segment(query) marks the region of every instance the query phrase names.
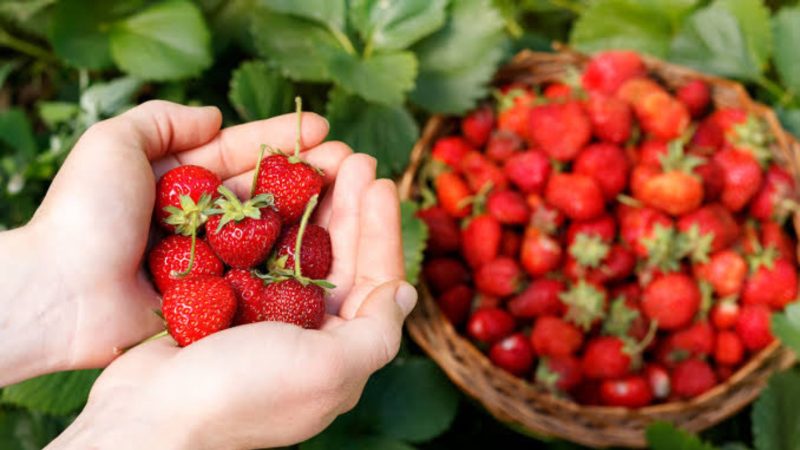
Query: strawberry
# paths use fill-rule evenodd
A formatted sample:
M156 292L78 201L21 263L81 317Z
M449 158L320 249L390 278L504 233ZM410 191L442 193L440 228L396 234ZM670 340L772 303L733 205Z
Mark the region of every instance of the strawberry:
M489 140L485 151L486 155L491 159L501 164L516 154L520 150L523 148L524 144L523 140L517 135L513 133L505 131L498 131L493 134Z
M744 282L747 272L747 264L743 257L733 250L722 250L711 255L709 261L703 264L696 264L693 271L696 278L710 283L717 295L721 297L732 296L738 295Z
M462 137L458 136L449 136L440 138L435 141L431 151L432 160L441 162L452 168L458 168L462 159L470 152L474 151L474 147Z
M567 229L567 245L571 246L574 242L577 235L582 234L589 236L597 236L607 243L611 243L614 239L616 235L616 222L610 214L605 214L594 219L583 221L574 221L570 223Z
M467 114L461 121L461 131L464 136L473 146L482 147L488 140L494 124L494 113L492 109L489 105L483 105Z
M645 78L627 80L619 89L618 96L630 103L643 131L658 139L669 140L679 138L686 130L690 122L690 116L686 106L674 98L653 80Z
M641 143L636 151L636 160L637 164L653 166L661 166L661 162L664 157L667 157L669 145L666 141L650 138Z
M475 275L475 282L477 290L485 294L500 297L505 297L514 294L519 288L522 275L520 267L514 259L506 257L501 257L481 265Z
M619 210L620 224L620 234L623 241L641 257L647 257L649 252L647 247L646 242L653 237L656 226L666 229L672 227L672 221L667 215L656 209L647 207L632 207L625 205L621 205Z
M292 324L308 329L319 329L322 325L325 315L325 291L319 285L312 283L304 284L296 278L290 278L270 283L264 288L262 304L263 308L258 316L258 321L274 321Z
M471 306L471 310L483 309L484 308L500 308L502 304L502 299L496 296L492 296L479 292L477 292Z
M774 249L770 248L750 257L751 271L750 275L746 280L742 289L741 301L745 304L760 304L768 306L774 309L781 309L797 298L798 286L797 268L791 263L783 259L776 259Z
M436 301L445 317L454 325L458 326L464 322L468 316L474 295L473 290L468 286L464 284L458 284L445 291L437 297Z
M300 251L300 265L302 274L312 279L323 279L329 274L332 263L332 247L330 235L326 229L318 225L310 224L305 229L302 239ZM274 257L270 264L272 270L290 268L295 265L296 245L301 226L296 224L285 230L280 237L277 243Z
M640 303L637 299L618 296L611 303L608 314L603 323L602 332L607 335L610 335L622 338L631 338L641 342L647 338L649 325L640 310Z
M220 186L219 191L222 196L215 202L216 208L210 211L210 216L207 223L207 241L214 251L225 263L234 268L247 269L257 265L266 259L280 232L281 226L281 219L271 207L272 197L267 194L260 194L243 203L238 199L234 193L224 186Z
M617 244L610 246L600 241L598 236L587 236L579 233L578 237L569 248L569 253L563 269L566 276L573 280L582 279L598 284L622 280L632 273L636 264L636 258L634 254L623 246Z
M463 158L460 163L460 170L466 179L469 186L473 193L483 192L490 188L502 190L507 187L508 181L502 169L501 169L481 153L476 151L468 152Z
M557 317L549 316L542 316L535 321L530 337L532 346L536 354L541 356L558 357L564 357L576 353L583 343L583 335L578 328Z
M611 144L622 145L630 138L633 124L632 116L632 112L628 104L622 100L614 97L610 97L599 93L595 93L590 96L586 106L586 111L589 118L594 136L603 141Z
M579 154L573 165L573 173L587 175L593 178L601 189L606 200L613 200L627 186L629 167L628 160L621 148L616 145L605 143L587 145Z
M167 325L167 329L179 346L184 347L209 335L227 328L231 325L237 307L236 296L232 288L223 278L213 275L202 275L175 281L164 293L162 304L162 312Z
M533 108L536 97L529 87L521 84L512 84L502 88L494 94L497 98L498 118L497 128L500 130L507 130L527 139L529 137L530 115L531 109Z
M507 304L508 311L517 318L526 319L547 315L560 316L567 310L558 296L565 290L565 286L563 282L557 280L545 278L539 278L532 281L525 290L513 297Z
M515 333L493 344L489 351L490 360L497 366L517 376L523 376L529 372L533 364L534 355L529 341L525 335L521 333Z
M644 373L653 394L656 399L665 399L670 395L671 387L671 381L667 370L658 364L648 364L645 368Z
M550 177L546 189L546 201L573 220L589 220L603 215L605 202L602 190L596 181L591 177L579 174L554 173Z
M148 265L155 284L159 292L164 293L178 280L182 278L190 278L200 275L210 275L221 276L224 268L222 261L217 257L212 249L205 241L197 240L194 246L194 258L192 258L192 237L177 235L170 235L159 242L153 247L148 256Z
M584 376L588 378L599 379L620 378L626 375L630 372L633 361L631 357L625 349L625 345L622 339L611 336L604 336L591 339L587 344L582 360L582 369Z
M424 263L422 271L423 277L434 293L442 293L455 286L469 281L469 274L463 263L458 259L447 257L440 257L438 258L429 259Z
M526 199L532 211L530 225L543 231L550 234L554 234L564 225L566 218L564 214L554 207L546 202L542 196L537 194L529 194Z
M723 331L718 334L714 354L714 359L719 364L730 365L735 366L742 362L744 355L744 345L740 337L735 332L729 331Z
M712 234L713 238L710 250L713 252L718 252L730 246L736 239L739 233L738 226L732 215L727 209L716 203L712 203L703 206L693 212L683 215L678 221L678 229L684 232L688 232L692 227L696 225L700 234Z
M773 164L769 167L761 187L752 200L749 211L751 216L762 221L774 221L780 224L784 223L791 213L797 210L797 206L794 181L791 175L779 166Z
M640 57L636 52L615 50L597 53L586 66L581 79L583 88L590 92L598 92L610 95L614 94L624 82L632 78L644 76L646 72L644 65Z
M695 397L707 391L717 384L717 379L715 374L708 364L698 359L688 359L677 364L671 374L671 379L672 393L679 398L688 399Z
M711 99L709 85L703 81L698 79L694 79L681 86L677 91L676 96L687 108L692 118L696 118L701 117L708 107Z
M588 117L579 103L575 102L568 102L562 104L554 103L537 106L530 112L530 133L532 141L548 155L553 158L560 161L572 161L591 138L591 124Z
M258 312L262 307L261 303L263 300L264 281L254 275L251 271L242 269L232 269L227 272L223 278L227 281L235 293L237 301L237 310L233 322L234 325L238 325L256 322L259 320L257 316Z
M558 241L551 236L534 227L528 227L525 232L520 251L520 258L522 266L527 273L534 276L539 276L544 275L551 271L556 269L561 263L563 251Z
M716 153L713 158L723 171L723 188L721 196L721 203L732 212L737 212L743 209L760 188L763 176L758 162L751 153L733 148L729 148Z
M451 217L458 218L463 218L468 216L471 212L472 208L470 202L472 192L466 182L457 174L453 172L443 172L437 176L434 183L439 204Z
M465 259L472 268L477 268L485 263L495 259L499 252L499 248L502 235L502 228L500 223L493 217L485 214L474 217L462 231L462 251Z
M668 330L681 328L688 325L699 309L701 297L700 290L693 279L682 273L669 273L654 279L644 290L642 300L643 310L646 316L657 322L659 328Z
M573 95L572 87L568 84L557 82L549 84L545 89L543 93L544 97L550 100L555 100L566 101L571 100Z
M676 331L670 338L672 350L680 352L684 355L696 357L704 357L714 352L716 336L713 329L707 322L699 321L684 329Z
M743 306L740 310L736 324L736 332L742 340L745 346L749 351L754 352L763 349L773 342L774 338L771 331L770 316L770 310L767 306L760 304L749 304Z
M488 213L495 217L501 224L515 224L522 225L527 223L530 219L531 212L525 198L519 192L510 190L501 190L497 191L493 190L487 197L486 206Z
M156 196L155 219L160 226L170 232L176 232L188 236L200 228L206 219L205 210L209 208L213 199L218 195L217 190L221 184L220 178L205 168L193 165L184 165L172 169L164 174L156 185Z
M574 324L584 331L588 331L599 321L604 317L606 302L606 292L599 286L592 285L583 280L581 280L572 285L570 289L560 294L560 299L567 306L567 311L564 317L565 320Z
M740 310L739 304L737 302L735 298L721 299L717 304L713 306L710 312L710 318L713 325L719 330L724 330L734 328L737 322Z
M440 255L457 251L461 248L461 230L456 220L447 213L444 209L439 206L432 206L427 208L421 209L417 212L416 216L425 222L428 229L428 236L426 252L435 255Z
M724 133L715 117L715 113L699 122L690 142L690 146L694 149L697 149L707 154L712 154L721 148L724 143Z
M572 356L564 356L560 357L542 357L539 361L534 377L535 381L551 391L564 393L571 391L581 383L582 379L580 360Z
M676 141L669 144L667 154L661 157L660 172L649 165L637 165L632 176L632 188L634 196L647 205L661 210L675 216L687 213L699 207L703 199L703 187L702 180L694 173L694 169L704 161L700 158L685 154L680 143Z
M653 399L653 395L649 383L643 376L633 375L618 379L603 380L600 389L600 394L603 404L609 406L617 406L631 408L637 408L646 406L652 403Z
M474 339L482 343L492 344L512 334L515 327L515 322L513 317L506 311L498 308L487 307L476 310L469 319L467 326L467 333Z
M779 258L788 261L793 264L796 264L797 258L796 254L797 250L797 245L795 241L785 230L779 223L771 221L761 223L761 246L765 248L772 247L776 249Z
M511 183L515 185L519 190L526 194L535 193L541 193L546 185L551 169L550 159L543 152L536 150L528 150L521 153L517 153L509 158L505 163L504 168L505 173Z
M522 238L520 234L512 230L504 229L502 234L499 255L510 257L516 259L519 255L522 242Z

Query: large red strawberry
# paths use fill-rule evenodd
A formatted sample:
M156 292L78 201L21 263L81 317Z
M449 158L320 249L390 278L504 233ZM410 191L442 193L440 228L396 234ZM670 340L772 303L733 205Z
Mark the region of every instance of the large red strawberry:
M209 208L213 199L218 195L217 190L221 183L220 178L205 168L193 165L184 165L172 169L164 174L158 182L156 188L156 198L155 215L157 223L166 230L172 232L176 232L189 236L205 222L205 210Z
M558 280L546 278L539 278L532 281L525 290L514 297L507 303L507 307L510 313L518 318L525 319L548 315L561 316L566 310L565 306L560 299L560 295L565 289L564 283Z
M632 112L628 104L620 99L597 93L591 95L586 105L586 110L592 126L593 134L602 141L618 145L622 145L630 138L632 127Z
M626 350L626 346L623 340L619 338L611 336L603 336L594 338L588 342L582 360L582 368L584 376L595 379L602 378L619 378L624 376L630 372L633 362L631 355Z
M261 304L263 308L258 316L258 321L274 321L294 324L309 329L317 329L321 327L325 316L325 290L313 282L304 284L296 278L289 278L284 280L269 283L263 290L263 300Z
M520 251L520 258L522 266L528 274L535 276L539 276L544 275L557 268L562 261L563 251L558 240L536 227L528 227L525 232Z
M474 296L473 290L465 284L459 284L447 290L437 297L436 301L445 316L453 324L457 326L463 323L467 319Z
M529 341L525 335L521 333L515 333L493 344L489 351L490 360L499 367L517 376L523 376L529 372L533 364L534 358L533 352Z
M703 199L703 186L702 179L694 173L694 169L704 161L700 158L684 153L682 145L678 142L669 143L667 154L661 157L660 167L641 164L636 167L632 175L631 186L635 197L647 205L676 216L690 212L699 207Z
M763 177L760 165L757 160L750 152L733 148L728 148L714 154L714 160L722 170L724 183L721 198L721 203L732 212L737 212L743 209L760 188Z
M505 297L513 294L518 291L521 282L522 272L516 260L506 257L502 257L489 261L479 267L475 275L475 282L477 290L488 295L500 297Z
M497 126L499 130L505 130L513 132L522 137L527 139L529 137L530 117L530 113L536 100L536 96L530 88L522 84L513 84L502 87L496 94L498 114Z
M711 99L710 90L709 86L703 81L698 79L694 79L681 86L676 93L676 97L686 106L693 118L701 117L708 107Z
M494 125L494 113L492 109L489 105L483 105L467 114L461 121L461 131L465 138L473 145L477 147L482 147L488 140L492 129Z
M713 252L718 252L730 246L737 239L739 232L739 228L732 214L725 208L719 204L715 203L710 203L690 213L683 215L678 221L678 229L684 232L689 232L693 226L697 226L698 230L701 235L712 233L713 237L710 250Z
M798 288L798 280L797 269L791 262L776 257L775 250L770 248L750 257L751 273L744 283L741 297L743 304L760 304L768 306L774 309L780 309L797 298Z
M581 367L580 360L573 356L565 356L561 357L544 357L540 359L535 374L534 378L537 383L552 391L563 393L571 391L580 385L582 380Z
M602 189L593 177L579 174L555 173L550 176L546 189L546 198L547 202L558 209L568 217L574 220L589 220L603 215L605 202Z
M671 377L672 393L680 398L687 399L695 397L707 391L717 384L717 379L715 374L709 365L705 362L698 359L690 359L681 362L672 370Z
M474 147L463 138L459 136L449 136L440 138L435 141L431 151L431 156L433 160L441 162L455 169L459 167L461 159L469 152L474 151Z
M440 206L432 206L418 211L416 215L426 223L428 230L428 236L426 252L435 255L440 255L452 252L459 251L461 244L461 231L457 221L451 216Z
M652 320L656 321L660 329L677 329L687 325L696 314L700 306L701 294L696 282L690 277L682 273L670 273L656 278L644 289L642 300L644 313Z
M646 72L644 65L639 55L632 51L608 51L597 53L586 66L582 76L582 87L591 92L598 92L611 95L626 81L633 78L644 76Z
M253 274L251 271L242 269L232 269L225 274L224 278L230 285L236 294L237 302L237 311L233 323L236 325L251 323L259 321L258 315L264 306L260 304L264 299L262 295L265 285L263 280Z
M313 196L321 193L324 182L321 171L299 159L299 144L294 155L275 154L265 157L261 162L254 194L264 194L268 193L273 195L275 208L285 224L289 225L298 221L302 215L306 205Z
M747 264L744 258L738 253L729 249L720 251L711 255L709 261L705 263L695 265L693 271L696 278L710 283L718 297L724 297L738 295L741 289L747 274Z
M530 208L522 194L516 191L508 190L493 191L488 195L486 202L486 208L488 212L503 224L516 225L523 225L529 222L531 213Z
M493 216L486 214L473 217L462 231L462 250L464 258L472 268L478 268L483 264L493 260L498 256L502 234L502 226Z
M749 351L754 352L763 349L773 342L774 338L771 331L771 311L766 305L758 304L750 304L742 307L739 313L735 329L745 346Z
M163 293L180 278L190 278L200 275L212 275L221 276L224 268L222 261L217 257L212 249L205 241L197 240L195 245L194 256L192 260L192 237L177 235L170 235L159 242L153 247L148 256L148 265L155 284L158 290Z
M583 335L578 328L557 317L549 316L543 316L535 321L530 337L532 346L536 354L541 356L558 357L568 356L576 353L583 343Z
M469 281L469 274L463 262L456 258L444 257L439 257L426 260L423 265L422 273L423 277L434 293L442 293L455 286Z
M469 319L467 326L467 331L470 336L479 342L491 344L500 340L512 334L516 325L513 317L503 309L489 307L476 310Z
M623 150L615 145L606 143L600 143L587 145L580 153L574 163L573 168L574 173L592 176L603 192L604 196L607 201L615 199L620 192L626 187L628 180L629 165L628 160Z
M204 337L229 327L233 320L237 305L235 293L229 284L221 277L212 275L203 275L194 277L178 280L163 294L162 310L170 335L175 339L179 346L184 347Z
M537 193L541 193L546 185L551 169L550 159L543 153L537 150L527 150L527 151L513 155L505 162L504 169L509 181L513 184L521 191L526 194Z
M434 184L439 204L450 216L457 218L463 218L469 215L472 209L470 202L472 194L469 187L462 177L454 172L444 172L436 177Z
M653 399L653 394L649 383L643 376L637 375L632 375L623 378L604 380L600 387L600 395L604 405L611 406L617 406L631 408L637 408L649 405Z
M763 183L760 189L752 200L749 211L751 216L762 221L774 221L782 224L792 212L797 211L797 205L794 180L790 174L780 167L776 165L771 165L767 172Z
M313 224L308 224L304 231L301 244L300 255L300 266L302 275L312 279L324 279L330 271L332 263L332 248L330 235L327 230L320 226ZM296 246L300 225L296 224L284 231L276 245L275 255L272 264L273 268L290 269L295 266Z
M591 124L580 103L574 102L566 103L552 103L535 107L530 113L530 134L533 142L547 154L554 159L561 161L572 161L591 138Z

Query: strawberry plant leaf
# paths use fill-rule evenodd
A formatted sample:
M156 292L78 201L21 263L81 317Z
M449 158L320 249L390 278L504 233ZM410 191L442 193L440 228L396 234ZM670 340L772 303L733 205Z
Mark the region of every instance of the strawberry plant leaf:
M43 448L66 428L71 418L55 417L35 412L18 409L5 408L0 410L0 448L7 450L37 450Z
M762 0L718 0L714 3L727 10L737 18L744 34L751 57L758 64L759 72L765 69L773 49L773 41L769 10Z
M233 73L230 81L229 100L243 120L250 121L268 118L291 110L294 96L292 85L274 69L269 67L264 61L245 61Z
M401 203L401 223L406 279L411 284L417 284L428 236L428 230L424 221L415 216L419 206L411 201L406 201Z
M772 331L779 340L785 345L792 349L796 354L800 355L800 303L795 302L787 306L782 312L774 313L771 320Z
M122 77L102 83L96 83L85 90L80 99L80 106L85 116L84 121L86 126L100 120L117 114L130 107L132 98L141 86L142 81L132 77Z
M800 447L800 375L793 370L773 375L770 379L767 387L761 394L754 404L752 411L752 423L754 439L754 446L756 450L792 450Z
M646 435L649 446L653 450L715 450L714 446L708 443L701 441L700 438L685 431L675 428L672 424L665 422L656 422L647 428Z
M356 94L369 101L393 105L397 105L403 102L408 91L414 87L414 80L417 74L417 60L413 53L406 51L376 54L368 58L351 57L343 59L336 64L332 65L331 70L334 80L346 91Z
M330 138L344 141L357 151L368 153L378 159L378 177L389 177L402 171L407 166L410 151L419 136L419 130L413 118L405 108L398 106L391 106L367 102L360 98L346 93L339 89L334 89L329 95L326 114L331 126Z
M17 107L0 112L0 141L6 144L10 147L16 150L16 155L18 159L27 161L36 157L37 147L31 124L23 110Z
M255 53L250 32L253 11L259 7L256 0L199 0L198 2L204 13L213 37L212 45L215 53L220 54L232 44L242 47L250 54Z
M800 109L785 109L780 107L776 107L775 109L782 124L786 130L792 133L797 137L800 138Z
M54 10L50 34L50 42L56 54L70 65L81 68L94 69L102 69L113 65L109 48L108 24L115 19L112 8L100 3L92 3L81 0L63 0L56 3Z
M170 0L157 3L123 20L117 22L111 27L110 38L110 48L113 59L123 71L143 79L152 80L172 80L195 76L210 66L212 62L210 33L199 8L187 0Z
M270 0L267 4L269 9L279 13L292 15L317 22L337 32L341 32L345 29L346 11L344 0Z
M784 85L796 95L794 96L800 96L800 58L798 57L797 44L800 40L800 7L783 8L773 19L773 25L775 52L774 57L775 63L775 67Z
M432 112L443 113L462 113L473 107L478 100L486 96L488 92L488 84L497 66L505 54L506 39L503 18L488 0L452 0L449 7L450 16L443 28L419 42L413 48L419 60L420 70L415 89L410 95L411 100L418 105Z
M424 37L437 30L444 24L446 18L445 9L448 0L405 0L390 2L386 2L379 0L352 0L349 6L349 14L351 22L365 43L365 54L369 54L371 50L402 50Z
M38 377L4 388L0 397L0 402L26 408L30 410L55 415L64 415L76 411L82 407L85 403L93 383L100 374L100 370L77 371L61 372Z

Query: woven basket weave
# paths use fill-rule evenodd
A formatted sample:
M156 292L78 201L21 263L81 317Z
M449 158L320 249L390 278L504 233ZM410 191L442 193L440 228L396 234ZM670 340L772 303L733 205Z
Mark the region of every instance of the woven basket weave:
M667 421L690 432L699 432L734 414L756 398L771 374L794 364L794 355L776 342L756 355L725 382L691 401L666 403L634 410L612 407L583 406L555 396L546 390L497 368L467 339L458 333L440 311L424 283L420 288L420 302L408 322L408 329L412 337L438 364L456 385L480 402L495 418L539 435L558 437L593 447L645 447L645 428L655 420ZM692 79L702 79L711 86L713 102L716 107L739 107L764 119L776 139L775 158L797 178L800 161L800 144L782 129L775 115L769 108L752 100L740 84L645 57L644 62L650 74L672 89ZM554 53L521 52L495 75L495 84L500 85L519 80L534 85L562 80L570 68L582 68L588 60L587 56L566 50ZM411 162L399 185L402 199L416 199L415 177L433 142L439 137L454 131L457 121L437 115L427 123L422 137L412 151ZM800 230L800 216L796 215L792 219L795 230Z

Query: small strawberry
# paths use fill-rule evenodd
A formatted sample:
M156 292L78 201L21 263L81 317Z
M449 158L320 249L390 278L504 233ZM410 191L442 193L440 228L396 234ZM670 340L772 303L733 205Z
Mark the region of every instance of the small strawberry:
M473 146L480 147L485 145L494 126L494 113L492 109L489 105L483 105L467 114L461 121L461 130L463 135Z
M481 153L473 150L463 157L460 163L460 170L466 180L469 187L473 193L485 192L488 188L501 190L507 187L508 181L503 170Z
M571 324L557 317L549 316L542 316L535 321L530 337L532 346L536 354L541 356L556 357L564 357L576 353L583 343L583 335L580 330Z
M627 80L620 88L618 96L630 103L643 131L658 139L669 140L676 139L683 135L690 123L690 116L686 106L672 96L653 80L645 78Z
M462 252L465 259L472 268L478 268L483 264L495 259L499 252L499 248L502 235L502 228L500 223L493 217L487 214L474 217L466 226L462 231Z
M736 239L739 233L738 226L733 216L728 210L717 203L714 203L705 205L698 209L679 218L678 223L678 229L684 232L688 232L693 226L697 226L701 234L712 234L713 238L710 250L713 252L718 252L730 246Z
M672 371L671 376L672 393L679 398L688 399L695 397L711 389L717 382L716 375L707 363L697 359L688 359L677 364Z
M692 118L696 118L701 117L708 107L711 99L710 93L710 89L707 83L699 79L694 79L681 86L677 91L676 96L686 107L689 111Z
M554 103L537 106L530 113L530 133L532 141L548 155L557 160L566 162L574 159L591 138L591 124L588 117L579 103L575 102L569 102L561 104Z
M568 278L575 280L582 278L594 283L599 284L622 280L632 273L636 264L636 258L634 254L623 246L617 245L610 246L602 241L598 236L579 234L569 249L569 254L563 269Z
M522 266L527 273L534 276L539 276L544 275L557 268L561 264L563 252L558 240L537 228L533 227L528 227L525 232L520 251L520 258Z
M527 151L513 155L505 162L504 169L506 175L511 183L515 185L519 190L526 194L535 193L541 193L544 189L551 171L550 159L543 153L537 150L527 150Z
M460 160L470 152L474 151L474 147L462 137L458 136L449 136L440 138L435 141L431 151L432 160L441 162L452 168L457 169L460 165Z
M507 130L527 139L529 137L530 117L531 108L533 108L536 97L529 87L521 84L514 84L505 86L495 93L497 100L497 128L500 130Z
M519 290L522 274L521 269L514 259L506 257L501 257L481 265L475 275L475 282L477 290L485 294L500 297L505 297L513 294Z
M703 184L704 200L705 203L714 202L718 201L724 188L724 173L721 167L709 156L704 156L705 162L694 169L694 173L698 175L701 179ZM689 152L694 155L701 156L697 151Z
M205 168L193 165L184 165L172 169L164 174L158 182L156 188L156 199L155 214L157 223L168 232L175 232L188 236L200 228L206 219L205 210L209 208L213 199L218 195L217 190L221 183L220 178Z
M717 304L713 306L710 312L710 319L715 328L722 330L730 329L736 326L738 319L740 308L735 298L720 299Z
M567 229L567 245L571 246L574 242L577 235L582 234L589 236L597 236L607 243L611 243L614 239L616 235L616 223L613 217L607 213L594 219L583 221L574 221L570 223Z
M798 207L796 199L795 184L791 175L779 166L773 164L769 168L761 187L752 200L749 211L751 216L762 221L774 221L780 224L784 223L791 213L797 211Z
M614 97L610 97L599 93L591 94L586 106L586 111L589 118L594 136L601 140L612 144L621 145L628 141L630 137L633 124L632 112L628 104L622 100Z
M513 317L506 311L498 308L480 308L473 313L467 324L467 333L474 339L482 343L491 344L500 340L512 334L515 327L515 322Z
M719 364L735 366L742 362L744 355L744 345L740 337L735 332L729 331L723 331L718 334L714 354L714 359Z
M699 207L703 199L703 187L702 180L694 173L694 169L704 161L697 157L685 154L681 143L676 140L669 144L667 154L661 157L660 171L651 166L641 164L636 167L632 176L632 187L634 196L647 205L663 211L675 216L687 213Z
M162 304L162 312L167 325L167 329L179 346L184 347L209 335L227 328L231 325L237 306L235 293L229 284L221 277L212 275L202 275L178 280L170 286L164 294Z
M788 234L781 224L773 221L761 222L760 238L761 246L765 248L772 247L776 249L779 258L788 261L795 265L797 261L797 245L794 238Z
M739 313L736 325L736 331L747 349L752 352L760 350L766 347L773 342L774 338L771 331L770 310L767 306L760 304L749 304L742 307Z
M643 310L646 316L657 322L659 329L677 329L688 325L699 309L701 297L700 290L693 279L682 273L671 273L655 278L644 290L642 300Z
M534 377L536 383L542 385L552 392L563 393L571 391L580 385L582 380L581 367L580 360L572 356L564 356L560 357L542 357L539 361Z
M528 319L545 315L561 316L566 310L565 306L561 301L559 297L561 293L565 290L565 286L563 282L557 280L545 278L539 278L534 280L528 285L526 289L514 297L507 303L507 307L510 313L516 317L522 319Z
M581 279L568 290L560 294L560 299L567 306L567 311L564 317L565 320L576 325L584 331L589 331L598 321L602 320L605 314L606 298L606 293L601 287L590 284Z
M642 142L636 151L636 162L641 165L660 166L663 158L667 156L669 147L669 143L665 141L651 138Z
M468 185L459 175L453 172L443 172L437 176L434 183L439 204L451 217L458 218L463 218L468 216L472 209L470 202L472 194Z
M468 286L464 284L459 284L445 291L436 298L437 304L446 318L455 326L460 325L467 319L474 296L473 290Z
M264 300L262 296L265 285L263 280L253 274L251 271L243 269L231 269L223 277L233 289L237 300L237 309L233 324L238 325L260 321L257 316L262 307L261 302Z
M707 281L713 287L716 294L720 297L735 296L739 294L747 274L747 264L744 258L738 253L732 250L722 250L711 255L709 261L702 264L695 264L693 272L695 277L699 280Z
M574 220L588 220L598 217L603 214L605 201L602 190L597 182L591 177L579 174L554 173L550 177L546 189L546 198L547 202L562 212L568 217Z
M619 338L611 336L603 336L594 338L588 342L582 360L582 368L584 376L595 379L621 378L630 372L633 362L631 355L626 350L626 346L623 340Z
M501 224L520 225L525 225L530 219L531 212L526 200L520 192L509 190L493 190L488 196L486 202L486 208L487 212L496 218Z
M630 79L646 75L646 70L640 56L634 51L606 51L595 54L587 65L582 76L582 87L590 92L598 92L613 95L624 82Z
M703 321L699 321L686 328L675 332L670 338L673 351L681 352L684 355L695 357L704 357L714 352L716 335L709 323Z
M754 156L749 152L732 148L728 148L716 153L713 158L722 170L724 183L721 198L721 203L732 212L737 212L743 209L760 188L763 177L760 165Z
M428 229L428 236L426 252L435 255L440 255L458 251L461 246L461 231L457 221L452 217L440 206L433 206L418 210L416 215L425 222Z
M263 293L264 298L263 303L264 308L259 317L259 321L274 321L294 324L307 329L319 329L322 325L325 314L325 291L319 285L312 283L304 284L296 278L289 278L284 280L272 282L265 287Z
M422 273L423 277L434 293L441 293L446 291L455 286L469 281L469 274L467 269L461 261L455 258L447 257L440 257L426 260L423 266Z
M525 335L521 333L515 333L493 344L489 351L490 360L497 366L505 370L514 375L523 376L530 371L534 360L534 356L529 341Z
M580 153L574 163L573 168L574 173L592 176L603 192L605 200L614 200L628 184L629 162L623 150L615 145L606 143L600 143L587 145Z
M159 242L153 247L148 256L148 265L155 284L159 292L165 293L168 288L178 280L182 278L190 278L200 275L212 275L221 276L224 269L223 264L211 248L205 241L197 240L194 246L194 257L192 257L193 238L177 235L170 235Z
M670 395L671 389L671 382L669 372L661 366L657 364L647 364L645 368L644 373L653 394L656 399L665 399Z
M535 194L528 194L527 198L527 202L530 207L532 212L531 216L530 225L543 231L550 234L555 234L564 224L566 220L566 216L557 209L546 202L542 195Z
M637 408L646 406L652 403L653 399L653 394L650 386L648 382L643 376L635 375L631 375L623 378L604 380L601 385L600 390L600 394L604 405L632 408Z
M550 100L554 100L565 101L571 100L573 96L573 88L568 84L557 82L550 84L545 88L543 93L544 97Z
M332 247L330 235L326 229L318 225L310 224L304 230L300 252L300 263L302 274L312 279L323 279L329 274L332 263ZM285 230L281 235L276 245L274 256L270 263L272 270L288 268L295 266L296 244L302 226L296 224Z
M791 263L783 259L777 258L775 249L771 247L750 257L750 273L743 286L741 298L743 304L762 304L778 310L797 298L798 290L798 283L797 268Z
M631 207L623 204L618 211L620 227L620 234L623 241L641 257L647 257L649 252L646 243L653 238L657 226L663 229L667 229L672 228L672 219L662 212L653 208L645 207Z
M499 164L501 164L519 152L524 146L524 141L516 134L506 131L498 131L493 133L486 146L485 152L488 157Z
M699 122L690 142L690 146L694 149L698 149L706 154L712 154L721 148L724 143L724 133L717 121L714 114L712 114Z

